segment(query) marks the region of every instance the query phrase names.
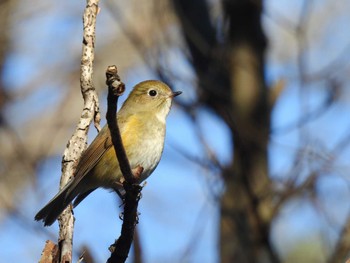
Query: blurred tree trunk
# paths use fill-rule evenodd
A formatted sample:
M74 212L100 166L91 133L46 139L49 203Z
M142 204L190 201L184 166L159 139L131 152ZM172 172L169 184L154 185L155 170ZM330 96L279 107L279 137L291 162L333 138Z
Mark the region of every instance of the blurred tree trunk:
M268 154L267 150L270 127L270 109L268 92L264 78L264 54L266 43L265 37L261 25L261 15L262 3L258 1L245 1L224 1L224 8L229 24L228 35L229 53L228 57L232 110L235 125L234 138L234 159L231 169L225 175L226 189L221 202L221 250L222 262L279 262L270 243L269 234L270 221L268 215L270 181L268 175Z
M224 43L218 43L216 39L217 32L211 22L208 8L205 1L174 0L174 6L180 20L198 78L201 90L200 99L203 103L213 109L230 127L232 133L234 158L230 167L223 171L223 177L226 189L221 198L220 241L220 250L221 262L250 262L280 262L270 241L271 205L270 180L268 176L268 154L267 150L270 127L270 112L269 97L264 78L264 54L266 46L266 41L261 24L261 17L262 5L261 1L238 0L224 1L223 6L227 28ZM224 35L221 31L218 35Z
M15 0L3 0L0 4L0 28L2 33L0 35L0 75L1 73L0 82L0 126L4 125L3 109L8 100L9 100L8 95L5 89L5 85L3 81L3 71L4 65L6 58L6 56L9 52L9 36L11 31L10 20L10 14L12 14L17 1Z

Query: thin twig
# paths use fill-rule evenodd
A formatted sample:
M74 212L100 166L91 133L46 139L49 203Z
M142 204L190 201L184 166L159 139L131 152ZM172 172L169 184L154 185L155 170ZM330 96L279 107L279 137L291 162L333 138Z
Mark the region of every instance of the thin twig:
M143 262L142 253L142 248L140 240L140 233L136 227L134 235L134 240L133 253L134 251L133 257L134 263L141 263Z
M107 96L108 103L108 107L106 116L107 122L111 135L112 140L117 157L120 164L120 168L124 178L129 182L133 184L134 180L132 172L129 161L127 157L126 152L123 146L120 133L119 128L116 121L116 115L118 99L125 91L125 87L124 83L120 81L120 78L117 73L117 66L108 66L106 73L106 83L108 86L108 98Z
M125 203L123 217L123 223L120 236L110 248L111 254L110 258L106 261L109 263L124 263L128 256L133 239L136 225L138 220L137 210L138 202L140 198L142 188L137 182L143 170L143 168L139 166L133 173L123 145L117 121L116 114L117 104L119 96L122 95L125 89L125 85L120 80L120 78L117 73L117 66L108 66L106 73L106 83L108 86L108 108L106 116L108 126L110 131L113 144L119 164L120 168L125 180L123 186L125 191L124 200Z
M345 223L340 231L338 240L336 242L335 247L327 262L330 263L336 263L345 262L347 259L346 263L350 262L349 256L350 238L350 216L349 214Z
M83 245L80 250L81 256L80 254L79 261L77 262L91 263L95 263L96 261L93 256L90 249L87 245Z

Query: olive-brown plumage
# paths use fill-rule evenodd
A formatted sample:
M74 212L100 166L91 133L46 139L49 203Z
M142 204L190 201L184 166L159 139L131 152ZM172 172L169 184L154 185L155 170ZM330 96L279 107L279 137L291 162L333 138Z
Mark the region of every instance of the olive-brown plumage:
M120 110L117 115L117 119L120 130L122 141L132 169L142 165L143 169L140 180L144 180L154 171L160 160L163 150L165 134L165 122L170 109L173 98L182 92L172 92L170 88L162 82L154 80L150 80L139 83L135 86ZM109 130L106 124L90 145L82 155L77 166L73 179L55 196L51 200L48 204L39 211L35 217L36 220L43 220L45 225L51 225L68 205L74 200L74 207L80 203L83 199L98 187L109 188L115 189L122 178L122 176L112 143Z

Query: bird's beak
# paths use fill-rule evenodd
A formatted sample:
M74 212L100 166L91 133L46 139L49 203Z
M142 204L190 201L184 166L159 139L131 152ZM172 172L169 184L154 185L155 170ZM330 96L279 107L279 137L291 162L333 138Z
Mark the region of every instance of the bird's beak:
M173 92L171 96L173 98L183 93L181 92L183 91L175 91L177 92Z

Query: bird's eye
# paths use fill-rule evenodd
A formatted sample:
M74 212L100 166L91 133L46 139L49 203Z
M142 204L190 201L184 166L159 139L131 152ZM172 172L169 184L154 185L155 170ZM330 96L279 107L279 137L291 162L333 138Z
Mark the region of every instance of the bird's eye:
M148 93L149 95L153 97L157 95L157 91L155 90L150 90Z

